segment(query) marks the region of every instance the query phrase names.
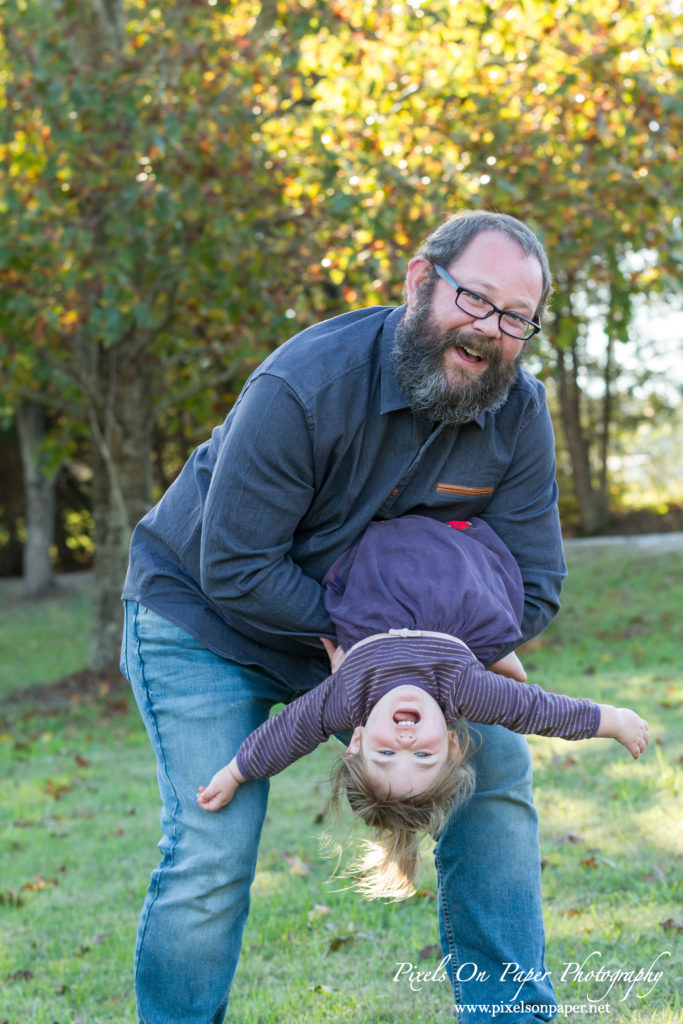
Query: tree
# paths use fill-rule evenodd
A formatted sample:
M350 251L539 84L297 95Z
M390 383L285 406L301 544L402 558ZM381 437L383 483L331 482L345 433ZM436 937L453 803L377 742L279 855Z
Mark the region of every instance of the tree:
M43 2L2 7L5 75L2 192L14 242L0 258L2 351L9 390L16 400L40 401L87 423L92 463L96 553L95 667L114 664L120 643L120 595L131 528L152 503L151 470L155 427L168 404L186 402L238 381L262 343L265 322L274 320L267 306L278 294L268 266L290 266L292 212L283 213L278 164L252 140L254 95L264 74L286 97L292 72L271 33L277 4L246 5L229 17L196 4L177 3L165 9L140 2L125 10L121 1L89 5ZM271 225L282 219L282 230L270 237L258 224Z
M350 298L387 295L372 280L389 279L397 261L440 216L458 207L480 206L505 210L531 222L547 245L556 271L556 293L542 354L557 385L563 431L572 462L574 483L585 532L593 532L605 523L608 494L606 469L617 377L618 345L629 338L633 295L670 289L680 266L680 176L674 172L682 126L677 94L676 14L667 0L561 0L489 1L465 3L344 5L349 33L320 33L315 57L334 69L334 91L322 93L312 112L310 130L334 155L336 174L327 163L326 191L340 207L347 201L355 213L330 236L331 261ZM603 418L597 435L590 437L585 383L585 337L592 321L604 327ZM295 188L317 190L321 171L308 163Z
M320 0L249 0L230 6L186 0L161 6L141 0L78 4L73 0L1 3L4 145L0 147L0 189L11 241L0 255L0 352L10 401L39 401L88 426L97 542L96 665L113 661L118 647L118 597L131 527L152 501L152 468L168 480L196 430L227 410L242 379L262 356L301 325L356 304L399 301L406 260L422 236L458 207L496 207L535 225L552 255L558 288L540 354L556 387L585 530L596 529L604 515L619 345L629 334L632 295L667 287L681 263L674 211L679 207L680 177L672 173L682 124L675 102L674 12L666 0L488 0L324 3ZM596 317L606 327L602 422L596 444L588 428L586 336Z
M44 407L36 402L24 399L17 407L16 419L25 484L26 506L26 540L23 553L23 573L28 594L34 596L49 588L52 583L52 568L50 558L50 549L54 539L56 506L55 487L56 469L45 465L45 453L42 449L46 431Z

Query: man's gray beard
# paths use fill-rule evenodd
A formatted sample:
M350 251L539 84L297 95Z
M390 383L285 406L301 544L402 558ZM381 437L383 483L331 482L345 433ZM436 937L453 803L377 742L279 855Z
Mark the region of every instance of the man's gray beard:
M422 413L433 422L451 425L458 425L474 421L484 412L494 412L503 405L516 378L524 349L513 361L503 362L500 349L490 338L460 329L456 329L443 333L431 323L431 302L422 303L411 313L406 313L396 329L392 360L395 375L414 412ZM444 371L444 351L457 342L465 345L487 360L489 366L479 375L471 377L463 367L458 383L450 383Z

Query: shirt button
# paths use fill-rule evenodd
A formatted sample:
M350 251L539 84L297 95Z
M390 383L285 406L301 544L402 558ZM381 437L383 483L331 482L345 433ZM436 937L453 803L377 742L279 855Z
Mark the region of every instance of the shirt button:
M398 493L398 488L396 488L391 492L391 496L396 496Z

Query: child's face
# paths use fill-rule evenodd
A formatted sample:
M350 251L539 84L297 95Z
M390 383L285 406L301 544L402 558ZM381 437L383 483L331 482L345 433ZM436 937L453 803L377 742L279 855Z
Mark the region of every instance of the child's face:
M433 785L450 755L451 745L446 721L438 704L427 692L411 685L403 685L394 688L382 697L372 709L365 726L356 728L347 752L360 754L372 781L379 792L391 790L392 796L401 797L418 794Z

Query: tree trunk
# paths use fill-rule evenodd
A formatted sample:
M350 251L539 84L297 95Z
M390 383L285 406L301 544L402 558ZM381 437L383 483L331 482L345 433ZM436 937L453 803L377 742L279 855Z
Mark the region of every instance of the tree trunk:
M153 415L151 376L144 360L128 361L124 350L112 347L100 350L98 362L99 394L106 397L105 408L91 409L91 430L94 490L93 501L96 546L95 573L94 624L91 662L93 668L104 671L114 670L118 664L121 639L122 616L121 593L125 576L131 532L136 523L151 505L151 459L153 443Z
M575 343L568 347L557 347L558 388L560 404L561 420L572 468L574 490L578 505L581 532L585 534L594 534L604 527L607 517L607 511L604 496L594 487L591 474L589 445L581 424L580 388L578 382L578 362Z
M16 419L24 477L26 539L23 550L23 576L27 594L34 596L48 589L54 583L50 551L54 538L56 508L55 489L55 472L46 472L41 445L45 437L45 415L43 407L37 403L28 400L20 403L16 412Z
M607 518L608 502L608 460L610 444L613 413L614 344L614 336L608 329L603 378L604 390L602 406L599 478L599 493L605 512L605 518Z

